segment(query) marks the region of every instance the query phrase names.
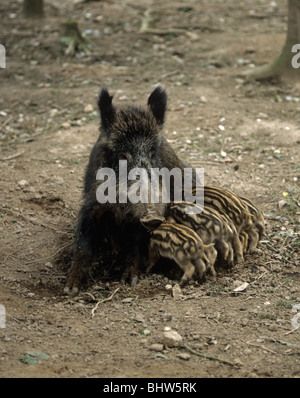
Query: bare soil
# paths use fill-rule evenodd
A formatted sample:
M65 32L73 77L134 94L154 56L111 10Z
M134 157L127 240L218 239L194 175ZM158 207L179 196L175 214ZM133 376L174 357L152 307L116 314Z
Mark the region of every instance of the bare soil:
M0 304L6 308L6 327L0 329L0 377L135 377L210 377L283 378L300 376L300 330L293 329L299 322L294 305L300 304L299 222L300 138L300 85L275 81L262 83L245 81L240 75L244 71L272 60L282 48L286 33L286 1L279 0L272 6L268 0L228 1L131 1L45 2L45 19L35 21L23 19L20 2L4 0L0 3L1 26L1 42L7 49L7 69L1 69L0 124L1 153L0 166L1 182L0 203ZM246 255L244 263L228 271L219 267L217 281L209 279L201 285L193 284L184 287L179 297L174 296L165 287L179 282L168 268L143 276L136 287L121 285L118 280L103 276L91 281L87 290L79 292L78 297L63 295L63 288L70 265L74 228L81 199L83 177L90 150L98 135L97 96L101 87L108 87L116 103L146 104L149 93L161 82L167 90L169 100L165 134L178 154L198 167L205 167L205 182L222 186L249 198L265 212L267 231L258 253ZM90 54L65 55L60 40L60 24L70 18L77 21L90 46ZM164 347L159 351L152 351L152 344L160 343L164 327L170 327L181 335L184 343L195 351L214 358L206 360L182 347ZM152 27L161 30L153 33L140 33L144 13L151 8ZM234 294L233 289L245 282L250 283L244 291Z

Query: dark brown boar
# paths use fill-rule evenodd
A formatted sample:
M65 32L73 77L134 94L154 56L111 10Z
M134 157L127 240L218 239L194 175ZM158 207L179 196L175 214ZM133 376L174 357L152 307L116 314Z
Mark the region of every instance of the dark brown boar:
M142 258L148 255L145 252L149 242L149 234L141 224L140 219L147 211L148 203L120 203L118 194L120 191L119 160L127 160L128 171L136 167L145 169L149 177L151 168L160 168L164 167L168 169L178 168L183 171L184 164L177 156L164 137L162 129L164 124L167 101L167 96L165 90L159 86L149 95L147 108L131 106L118 107L113 105L112 98L106 89L102 89L98 101L101 123L99 136L91 152L85 175L83 195L83 204L79 213L75 238L73 263L68 276L64 291L76 293L87 279L91 263L97 248L105 235L106 228L110 231L111 237L119 248L124 262L125 278L129 277L130 283L136 283L140 271L142 267ZM98 171L104 168L114 170L116 177L116 203L99 203L96 196L99 183L96 178ZM158 202L155 206L157 212L161 215L165 214L167 204Z

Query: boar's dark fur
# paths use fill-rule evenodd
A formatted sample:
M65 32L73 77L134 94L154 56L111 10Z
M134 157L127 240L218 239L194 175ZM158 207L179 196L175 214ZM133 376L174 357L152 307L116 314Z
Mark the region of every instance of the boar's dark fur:
M167 103L167 94L159 85L149 97L147 108L143 108L131 106L121 107L115 107L112 102L112 97L106 89L102 89L98 101L101 123L100 134L91 152L84 181L83 204L79 213L75 239L73 263L68 276L64 292L77 292L86 280L95 252L106 233L110 235L124 262L125 275L124 280L129 277L132 283L136 283L138 274L143 264L142 258L147 256L147 249L149 237L145 228L141 225L140 220L147 210L147 203L107 203L102 204L97 201L96 193L99 183L96 179L97 172L100 168L107 167L113 169L118 177L119 160L127 160L129 170L134 167L146 168L147 172L153 167L158 168L166 167L170 170L176 167L183 170L184 164L177 156L165 139L162 130L164 122ZM164 215L166 211L166 204L155 204L159 213Z

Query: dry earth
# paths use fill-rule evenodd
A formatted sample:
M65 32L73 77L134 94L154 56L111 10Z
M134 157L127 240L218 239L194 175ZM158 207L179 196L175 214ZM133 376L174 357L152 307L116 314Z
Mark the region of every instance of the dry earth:
M300 303L299 221L300 135L300 85L279 82L246 82L239 74L245 70L272 60L282 48L286 32L286 1L219 1L117 1L61 2L46 0L45 17L42 21L29 21L22 18L21 3L5 0L0 3L1 41L7 48L7 69L1 69L0 124L1 153L0 264L0 303L6 309L6 328L0 328L0 377L11 377L181 377L248 377L300 377L300 331L293 328L299 321L294 306ZM146 104L148 95L157 83L165 85L169 99L165 134L179 155L199 167L204 167L206 182L226 187L253 200L264 212L267 222L267 231L259 253L246 256L245 263L229 271L219 269L217 281L208 279L203 285L190 285L182 289L182 296L174 296L164 286L177 283L167 269L143 277L136 287L124 286L106 277L98 278L75 298L62 293L70 263L70 255L75 221L80 204L83 176L90 150L98 135L97 94L102 86L108 87L117 103ZM71 17L78 22L89 43L91 54L79 53L74 57L65 55L59 39L61 23ZM182 347L165 347L153 352L153 344L161 343L161 335L165 327L170 327L181 335L184 343L197 352L215 358L210 360L196 355ZM140 33L141 21L150 7L156 33ZM250 283L244 291L235 294L232 289L245 282ZM165 31L179 28L183 31Z

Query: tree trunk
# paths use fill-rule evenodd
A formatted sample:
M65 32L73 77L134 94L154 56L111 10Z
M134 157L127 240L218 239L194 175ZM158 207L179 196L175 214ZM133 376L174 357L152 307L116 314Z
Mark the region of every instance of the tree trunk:
M43 0L24 0L23 5L23 13L25 17L32 18L40 18L44 16L43 7Z
M61 30L61 34L60 41L66 45L67 45L65 52L66 55L74 55L77 51L82 50L88 55L92 52L88 49L88 44L86 39L82 36L79 28L77 22L73 21L66 21L61 24L62 29Z
M291 51L295 44L300 44L300 0L288 0L288 30L285 44L279 56L271 63L247 72L245 74L246 78L260 80L275 78L282 78L292 80L300 80L300 68L294 68L295 62L292 62L293 58L296 57L296 53ZM300 63L300 61L296 62Z

